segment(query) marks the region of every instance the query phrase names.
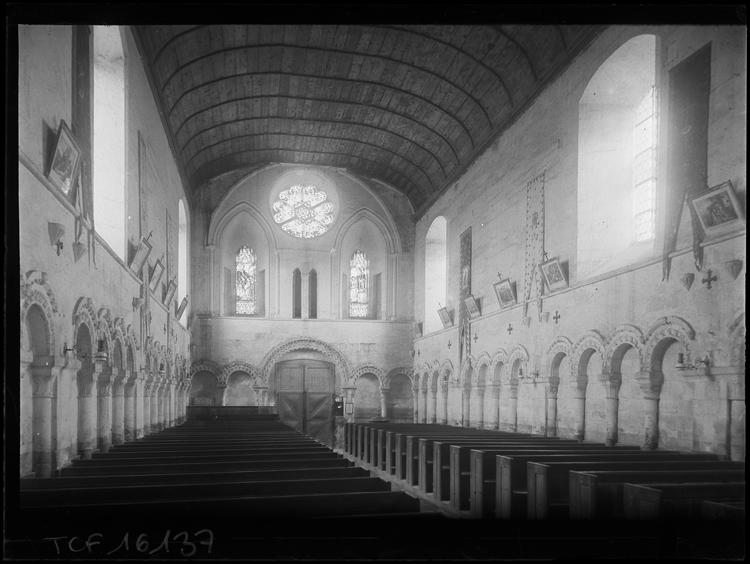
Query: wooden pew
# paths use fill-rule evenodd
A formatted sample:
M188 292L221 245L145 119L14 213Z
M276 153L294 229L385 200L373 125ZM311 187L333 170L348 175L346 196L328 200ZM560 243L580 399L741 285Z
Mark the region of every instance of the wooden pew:
M95 505L105 503L119 503L137 501L154 501L198 499L208 498L218 500L223 498L228 499L246 496L299 495L331 493L391 491L390 483L375 477L356 477L352 478L340 478L284 480L276 479L260 481L225 482L210 482L175 484L111 486L51 489L21 492L20 499L21 507L37 507Z
M714 521L723 521L727 520L744 522L745 518L745 501L729 502L722 502L703 500L702 503L701 513L703 520Z
M644 484L673 482L677 483L694 482L735 482L744 480L744 463L716 462L716 468L701 470L692 469L680 470L655 470L569 471L569 518L574 519L598 519L623 517L623 507L624 483Z
M195 457L191 455L167 456L149 456L118 458L109 458L103 457L87 460L73 459L71 468L120 468L134 466L149 465L153 466L162 465L172 466L180 464L215 464L251 462L282 459L314 460L335 458L339 456L329 449L319 450L301 450L297 451L283 450L276 452L272 452L244 454L222 454L205 457Z
M187 457L191 459L196 459L227 455L236 456L255 454L270 454L288 452L328 452L328 448L324 445L317 443L305 443L297 445L251 446L243 448L239 446L198 449L189 449L177 447L166 447L157 451L149 450L111 450L107 453L96 453L92 454L92 460L120 460L140 458Z
M724 500L731 502L743 502L745 495L745 482L738 483L686 483L680 484L666 483L644 485L630 484L624 484L624 514L627 519L694 519L701 517L702 505L703 500L715 501Z
M502 519L527 517L527 462L546 463L550 462L565 463L581 462L585 463L606 462L615 462L623 464L632 461L699 461L716 460L716 455L706 454L687 454L662 451L623 451L623 453L561 455L557 454L551 455L546 454L506 456L498 455L496 465L496 502L495 507L496 517ZM576 469L588 469L580 466ZM615 467L602 469L619 469Z

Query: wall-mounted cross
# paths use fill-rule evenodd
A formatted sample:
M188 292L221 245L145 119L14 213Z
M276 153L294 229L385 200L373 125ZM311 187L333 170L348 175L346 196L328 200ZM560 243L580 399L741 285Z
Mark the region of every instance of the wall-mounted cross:
M711 290L711 284L713 281L717 281L717 277L715 276L711 276L712 270L709 269L707 272L707 278L704 278L702 281L703 284L707 284L707 289Z
M511 334L513 329L511 324L509 324L508 329L507 328L509 335Z
M499 274L499 270L497 274L497 275L500 280L502 280L502 277L500 273Z
M452 345L450 341L449 341L447 345L448 349L450 349Z
M543 260L546 261L548 260L548 254L545 250L543 253Z
M418 350L417 355L420 356L421 356L421 352L422 351Z
M554 318L556 325L561 317L558 311L556 309L556 313L554 317L553 315L553 320Z
M474 338L474 342L476 343L478 339L478 337L476 333L475 332Z

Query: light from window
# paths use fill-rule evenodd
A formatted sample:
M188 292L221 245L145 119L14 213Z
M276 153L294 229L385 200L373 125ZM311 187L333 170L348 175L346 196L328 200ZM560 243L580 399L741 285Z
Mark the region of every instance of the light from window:
M369 314L369 303L368 299L369 287L369 262L364 252L358 249L353 255L350 264L350 304L349 309L350 317L366 318Z
M256 278L256 257L251 248L247 246L242 246L237 253L236 262L236 314L253 315L256 313L256 296L255 292Z
M178 235L178 302L187 295L188 274L187 253L187 220L184 202L180 199L178 205L179 226ZM186 310L181 318L181 323L185 324L188 317Z
M312 238L324 234L333 220L333 204L325 201L328 196L322 191L318 191L314 185L295 185L279 194L279 200L274 203L273 208L275 212L274 219L277 224L281 224L282 230L298 238Z
M656 132L655 107L655 88L652 86L637 105L635 109L635 122L634 151L635 155L633 172L634 176L634 202L635 238L637 242L647 241L655 238L655 136Z

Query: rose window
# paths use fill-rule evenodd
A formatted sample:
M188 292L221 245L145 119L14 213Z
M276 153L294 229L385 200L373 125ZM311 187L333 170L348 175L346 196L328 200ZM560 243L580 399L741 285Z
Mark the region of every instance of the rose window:
M312 238L324 234L333 220L334 205L330 202L326 202L327 195L312 185L295 185L279 194L279 200L273 204L275 222L279 224L284 231L298 238Z

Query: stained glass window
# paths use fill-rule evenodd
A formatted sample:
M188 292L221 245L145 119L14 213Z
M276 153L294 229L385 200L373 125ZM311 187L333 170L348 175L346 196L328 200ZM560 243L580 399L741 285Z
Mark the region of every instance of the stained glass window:
M279 200L275 202L273 206L275 222L286 232L298 238L312 238L324 234L333 220L334 205L330 202L326 202L327 195L312 185L295 185L279 194Z
M655 87L652 86L635 108L635 119L636 123L634 141L634 150L635 156L633 169L634 183L635 187L633 200L634 204L635 232L635 238L637 242L652 240L655 236L655 182L656 168L655 164L656 126L656 104Z
M236 314L253 315L256 313L256 256L248 246L242 246L239 250L236 257Z
M355 317L366 318L369 314L369 302L368 298L369 290L369 262L364 252L358 249L353 255L350 261L350 300L349 311L350 317Z

